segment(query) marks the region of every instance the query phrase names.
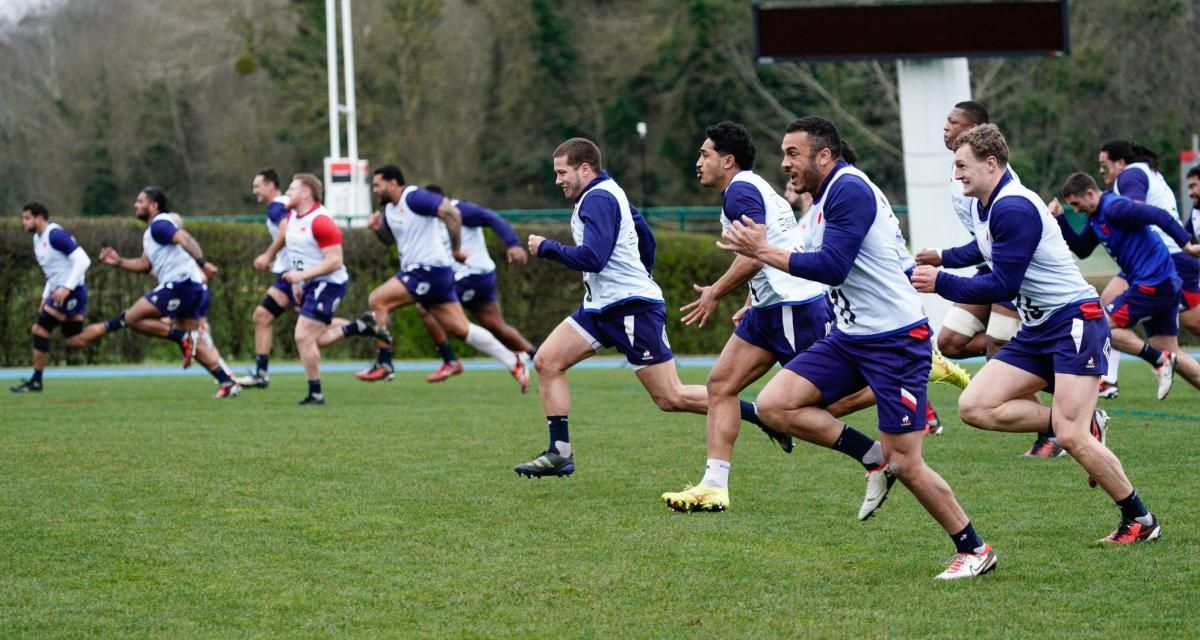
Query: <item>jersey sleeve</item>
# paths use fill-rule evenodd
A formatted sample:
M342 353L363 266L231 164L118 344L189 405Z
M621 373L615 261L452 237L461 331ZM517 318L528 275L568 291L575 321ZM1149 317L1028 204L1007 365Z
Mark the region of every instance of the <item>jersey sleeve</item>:
M506 246L511 247L520 245L520 240L515 231L500 215L491 210L471 202L461 201L457 205L462 215L462 222L464 226L475 227L489 227L502 239Z
M155 242L164 245L171 244L176 233L179 229L174 223L169 220L163 219L152 221L150 227L151 235Z
M1157 207L1139 202L1114 198L1110 203L1106 213L1109 220L1114 224L1123 228L1132 229L1152 225L1157 226L1165 232L1181 246L1186 245L1190 239L1188 233L1175 217L1167 211Z
M656 241L651 227L646 219L634 205L630 204L630 211L638 238L640 259L647 272L652 275L656 260Z
M586 197L580 207L578 215L584 227L583 242L577 246L566 246L556 241L548 239L539 246L538 253L539 257L555 260L574 270L594 273L602 270L607 264L615 248L620 220L620 209L615 197L606 192L600 192Z
M1145 172L1138 170L1123 170L1119 175L1117 179L1117 185L1121 195L1135 201L1146 202L1149 186L1149 178Z
M285 219L288 215L288 209L282 202L273 202L268 206L267 217L271 222L277 225Z
M791 254L789 261L789 272L794 276L834 286L840 285L848 275L874 219L874 215L863 215L866 211L874 212L876 207L874 193L862 180L853 175L841 179L831 187L826 199L830 204L824 209L825 229L821 249L816 252L796 252Z
M1092 229L1090 224L1086 224L1082 232L1076 232L1064 214L1056 218L1064 239L1071 251L1081 258L1088 258L1099 243L1099 238Z
M63 254L68 256L79 246L74 237L64 229L60 228L55 228L49 234L49 243L51 247Z
M993 238L992 249L992 273L970 277L962 277L940 271L935 281L935 291L942 297L953 302L972 304L984 304L1012 300L1017 296L1030 262L1039 244L1042 233L1042 223L1039 211L1030 203L1021 198L1005 198L992 207L989 226Z
M312 230L313 236L320 248L324 248L341 244L343 239L342 234L340 229L333 220L326 216L321 215L316 217L312 225Z
M979 248L977 241L973 239L964 245L941 251L942 267L951 268L969 267L984 263L985 260ZM974 231L971 234L974 239Z
M439 208L445 196L421 188L417 188L405 197L405 202L408 208L418 215L433 217L437 216Z
M728 220L737 220L744 215L758 224L765 224L765 203L759 190L747 182L734 182L726 190L724 194L723 209Z

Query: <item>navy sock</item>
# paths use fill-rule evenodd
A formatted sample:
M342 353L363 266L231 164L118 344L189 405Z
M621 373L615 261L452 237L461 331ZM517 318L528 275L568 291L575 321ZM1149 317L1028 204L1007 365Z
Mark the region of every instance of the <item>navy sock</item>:
M42 382L43 374L43 370L39 369L35 369L30 380L31 383L35 383L39 384Z
M969 521L964 529L950 536L956 548L959 553L976 553L976 550L985 545L975 531L972 524Z
M377 363L384 365L390 368L393 366L393 348L379 348L377 351Z
M843 430L837 441L833 444L831 448L857 460L866 468L870 470L878 466L881 461L874 461L868 462L864 460L875 446L876 442L864 434L847 425L843 425Z
M211 375L222 385L232 383L232 381L222 366L218 365L218 366L210 370Z
M321 383L319 379L315 380L308 380L309 395L318 398L322 396Z
M166 338L167 339L181 345L183 339L188 333L176 327L170 328Z
M740 406L741 420L754 424L761 427L766 426L762 421L757 414L753 403L744 400L740 400Z
M439 356L443 359L444 363L449 364L457 360L457 358L448 340L434 346Z
M526 352L531 360L536 356L537 350L538 348L535 346Z
M1042 434L1043 437L1048 438L1055 438L1055 433L1053 427L1053 411L1051 407L1046 430Z
M349 337L361 334L363 329L359 321L356 320L343 325L341 329L344 337Z
M256 371L261 374L265 374L268 372L269 358L269 354L258 354L256 357Z
M120 315L108 320L103 323L107 332L113 332L125 328L127 324L124 311Z
M1157 367L1161 364L1162 352L1155 349L1148 342L1143 345L1142 351L1138 355L1152 366Z
M1142 503L1135 489L1127 498L1116 502L1121 511L1123 520L1130 521L1136 518L1145 516L1149 513Z
M550 444L547 450L557 452L556 442L569 442L568 418L565 414L560 416L546 416L549 433Z

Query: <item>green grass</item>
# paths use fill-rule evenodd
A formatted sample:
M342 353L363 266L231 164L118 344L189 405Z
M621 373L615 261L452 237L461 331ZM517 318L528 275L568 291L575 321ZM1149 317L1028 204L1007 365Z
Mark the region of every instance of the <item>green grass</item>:
M1162 542L1131 548L1103 548L1093 543L1117 524L1117 510L1072 461L1020 459L1031 438L975 431L957 421L952 389L934 390L948 434L928 441L927 458L950 482L981 533L999 551L1000 569L984 578L947 584L932 580L953 549L945 535L901 486L869 523L854 520L862 491L861 468L835 453L804 444L785 456L754 428L740 441L732 473L732 510L723 514L676 515L657 496L699 479L705 456L702 417L657 413L630 371L575 371L572 430L579 470L573 479L520 480L510 469L544 447L545 431L536 396L521 397L502 372L474 372L433 387L412 372L389 384L363 385L344 373L326 378L327 407L300 409L301 377L277 376L271 388L222 403L207 399L214 387L199 378L53 380L44 395L2 398L0 428L0 637L709 637L995 638L1144 636L1196 638L1200 599L1196 392L1181 384L1165 403L1153 402L1145 367L1127 365L1120 399L1105 404L1114 414L1111 442L1147 502L1165 524ZM686 381L701 382L706 371L683 370ZM859 427L873 424L869 411L850 420Z

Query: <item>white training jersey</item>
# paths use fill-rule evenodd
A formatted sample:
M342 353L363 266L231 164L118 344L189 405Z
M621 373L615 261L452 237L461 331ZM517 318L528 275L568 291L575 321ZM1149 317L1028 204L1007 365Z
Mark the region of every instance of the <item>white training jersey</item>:
M1005 198L1024 198L1037 209L1041 226L1041 237L1024 275L1015 304L1025 326L1038 326L1058 310L1075 302L1098 297L1095 288L1084 280L1058 225L1038 195L1016 182L1008 182L999 192L990 204L990 209L994 210L998 202ZM987 265L992 268L992 235L990 231L990 218L981 221L981 215L973 215L975 239Z
M286 243L290 263L288 271L301 271L315 266L324 261L324 254L314 233L314 226L317 218L324 218L331 224L335 224L328 212L322 205L318 205L302 216L295 210L289 215L286 233ZM344 265L332 272L312 279L310 281L324 281L336 284L343 284L349 281L348 271Z
M611 193L618 203L620 220L614 248L608 261L599 272L583 272L585 295L583 308L588 311L601 311L611 306L634 299L663 302L662 290L653 279L642 262L639 250L639 240L626 194L612 178L600 182L584 193L575 205L571 221L573 240L578 247L584 241L584 225L579 214L580 207L590 197L599 192Z
M408 207L406 198L420 187L411 184L403 190L397 203L387 203L384 208L384 219L393 235L399 256L401 272L421 266L450 266L454 261L450 251L448 238L443 241L449 232L439 217L417 214Z
M272 266L272 273L277 274L281 274L285 272L289 269L289 261L287 257L287 251L286 246L278 251ZM270 214L267 215L266 222L267 228L273 241L278 238L279 232L279 223L271 219ZM271 205L280 205L286 208L289 203L289 198L285 195L279 195L272 200Z
M455 274L456 281L469 276L490 273L496 271L496 265L489 254L487 246L484 227L468 226L464 224L461 228L461 250L467 253L467 258L465 262L451 261ZM448 232L443 235L447 252L452 255ZM454 198L451 202L456 208L460 201Z
M735 175L729 186L739 182L746 182L758 190L764 204L767 240L771 245L790 251L795 251L802 245L801 230L791 206L766 180L751 171L745 170ZM752 277L749 283L752 307L763 308L780 304L805 302L825 295L828 289L825 285L797 277L765 264L761 270ZM723 230L731 224L728 213L722 210L720 220Z
M954 178L954 169L952 168L950 187L950 196L953 209L959 220L970 234L974 237L975 229L973 220L978 198L966 196L961 182ZM1009 166L1008 170L1013 182L1020 184L1020 180L1016 171Z
M1177 220L1179 219L1178 209L1175 197L1161 173L1153 169L1145 162L1136 162L1126 166L1123 171L1138 171L1145 174L1148 184L1146 202L1144 203L1166 210ZM1180 253L1182 249L1170 235L1156 225L1151 225L1150 229L1163 241L1171 254ZM1119 176L1112 186L1113 193L1120 195Z
M820 199L814 203L806 218L812 221L810 236L806 239L806 251L819 251L822 247L826 223L824 212L827 198L836 182L847 176L855 176L867 183L875 197L874 219L863 241L858 254L846 278L841 284L830 289L829 296L837 318L837 329L850 336L863 338L884 335L919 324L927 319L919 296L904 271L913 263L896 218L885 195L864 173L852 166L847 165L840 168L828 179Z
M153 238L151 227L158 221L165 221L177 227L175 220L169 212L163 212L156 215L150 222L143 235L143 249L151 264L151 271L161 284L191 280L197 283L205 283L205 276L193 257L179 245L174 243L161 244Z
M57 229L64 233L69 233L56 223L50 222L42 233L33 235L33 247L36 259L46 278L46 285L45 290L49 292L61 287L72 289L85 283L83 273L77 274L73 277L75 264L68 255L63 253L51 245L51 233ZM74 251L82 251L78 247Z

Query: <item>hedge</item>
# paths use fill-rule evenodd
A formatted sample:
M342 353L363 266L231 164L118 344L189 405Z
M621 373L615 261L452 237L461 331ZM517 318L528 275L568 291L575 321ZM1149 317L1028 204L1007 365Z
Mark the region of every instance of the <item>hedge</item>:
M264 225L187 221L185 227L198 239L208 258L221 269L209 288L212 298L209 319L216 342L227 361L245 361L253 359L253 327L250 316L274 277L253 268L252 260L269 241ZM740 295L729 296L705 329L682 326L677 308L695 298L691 283L710 283L722 273L730 261L729 255L715 248L713 234L657 230L658 251L655 275L667 298L671 345L680 354L718 353L731 332L728 318L743 301ZM526 266L511 265L498 259L499 293L506 318L536 344L581 303L583 290L579 274L550 261L531 259ZM99 263L96 257L101 246L113 246L125 257L140 255L143 225L131 218L55 219L69 229L94 260L86 278L90 294L87 322L101 321L122 311L156 284L152 276L128 272ZM0 366L26 366L31 359L29 330L45 280L33 256L30 235L23 230L18 219L0 221L0 277L10 285L0 301ZM345 234L345 257L352 281L338 314L350 318L365 310L368 292L394 274L398 263L394 248L384 247L368 229L350 229ZM83 350L67 350L56 333L52 340L51 363L115 363L177 360L179 350L169 343L125 331L110 335ZM434 357L432 345L413 309L407 307L392 314L397 358ZM290 312L275 322L274 358L298 359L291 333L295 315ZM348 340L326 350L326 358L372 358L372 347L367 340ZM570 239L567 225L517 225L521 237L536 233L562 240ZM491 255L503 257L503 245L489 233ZM471 354L466 344L455 343L460 353Z

